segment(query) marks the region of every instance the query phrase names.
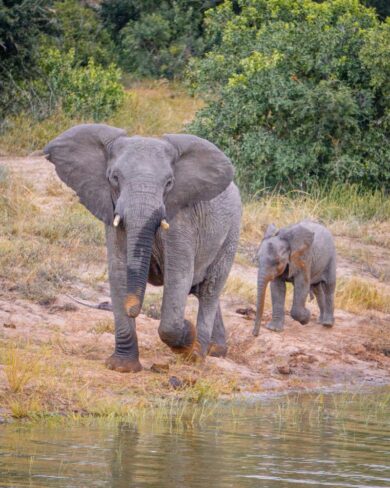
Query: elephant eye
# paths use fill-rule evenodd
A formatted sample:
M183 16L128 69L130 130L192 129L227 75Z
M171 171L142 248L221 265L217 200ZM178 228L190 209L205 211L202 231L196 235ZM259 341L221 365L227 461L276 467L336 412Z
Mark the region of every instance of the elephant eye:
M173 178L169 178L166 183L165 187L165 191L167 192L170 191L173 186Z
M110 175L109 180L112 185L116 188L120 187L119 186L119 179L117 174L114 173Z

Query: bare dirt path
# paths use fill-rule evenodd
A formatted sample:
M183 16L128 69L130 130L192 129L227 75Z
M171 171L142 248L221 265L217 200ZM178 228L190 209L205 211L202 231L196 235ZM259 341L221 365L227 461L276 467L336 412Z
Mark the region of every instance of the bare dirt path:
M88 309L74 303L65 293L59 294L54 303L42 305L19 297L8 289L0 289L0 364L0 398L8 411L9 383L3 360L9 350L17 349L19 360L25 353L26 361L40 361L40 371L24 390L23 394L31 397L39 392L39 402L48 410L78 411L84 409L89 412L91 404L96 405L97 399L107 398L119 403L154 395L164 396L174 394L171 378L175 375L184 389L198 384L218 394L232 394L239 392L283 391L321 387L350 387L354 385L390 383L390 343L388 339L390 315L371 310L355 314L337 308L335 328L327 329L316 323L318 311L314 302L308 304L312 312L312 321L306 326L299 325L287 314L285 332L278 334L263 328L258 339L252 336L254 309L253 300L240 293L224 295L222 301L223 313L229 340L229 352L225 359L207 358L203 365L186 364L161 343L157 333L158 320L142 314L137 320L141 360L145 369L137 375L109 372L104 366L104 360L112 351L114 340L111 312ZM61 204L62 194L48 196L47 187L57 183L53 167L43 157L24 158L0 158L0 165L6 165L14 175L20 175L35 188L35 203L45 208L49 214L52 204ZM109 299L107 282L103 279L91 285L81 277L73 282L71 294L95 302ZM378 264L384 268L389 265L389 249L354 240L353 247L378 256ZM339 276L364 273L372 281L386 280L368 271L362 271L359 263L340 257ZM255 290L256 271L254 267L235 264L231 276ZM148 315L158 314L161 291L148 286ZM196 316L196 300L190 297L187 309L188 319ZM102 277L105 272L105 264L96 263ZM270 318L269 298L265 320Z

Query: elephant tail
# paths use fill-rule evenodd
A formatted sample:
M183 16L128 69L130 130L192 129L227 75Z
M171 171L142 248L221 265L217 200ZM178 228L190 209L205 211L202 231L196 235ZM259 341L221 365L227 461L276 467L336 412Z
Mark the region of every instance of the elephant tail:
M76 298L68 294L66 294L66 296L75 302L86 307L106 311L112 311L112 305L110 302L106 301L102 302L98 304L89 303L89 302Z

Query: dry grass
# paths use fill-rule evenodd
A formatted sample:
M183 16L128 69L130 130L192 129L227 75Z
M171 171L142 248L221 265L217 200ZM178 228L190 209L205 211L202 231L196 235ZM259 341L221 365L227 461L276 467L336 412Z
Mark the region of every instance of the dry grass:
M167 133L172 133L179 132L183 129L184 125L190 122L196 112L203 105L200 100L190 96L178 85L174 85L161 81L157 82L142 83L144 84L134 86L127 92L125 101L121 109L108 122L113 125L124 128L130 134L135 134L147 136L157 136Z
M232 274L231 273L226 282L223 292L234 300L243 301L246 303L254 305L256 304L256 286L246 281L239 276Z
M105 333L107 333L114 334L115 330L114 320L112 318L108 318L99 321L91 328L91 332L92 332L99 335Z
M390 226L390 198L379 191L371 193L360 191L358 187L351 185L335 185L321 190L314 188L311 193L297 192L292 192L286 195L275 194L262 196L245 204L242 221L241 239L243 243L260 243L267 226L272 223L280 227L292 224L304 219L310 219L324 222L337 235L344 235L351 237L365 238L378 245L388 246Z
M54 300L59 291L67 289L76 276L75 270L83 271L93 264L102 262L105 256L104 245L105 240L103 226L87 211L79 204L72 201L65 207L62 200L48 208L41 207L41 195L24 181L2 169L0 173L0 224L1 228L0 245L0 278L11 292L15 292L20 296L42 303L49 303Z
M356 313L360 313L367 310L375 310L386 313L390 313L390 294L387 289L376 283L370 283L357 277L353 277L348 279L339 279L337 283L336 296L336 307Z
M161 313L162 297L163 293L161 289L158 293L150 293L146 294L144 299L142 311L145 315L151 318L156 319L161 319Z
M180 85L174 85L166 82L158 81L134 85L126 92L124 101L122 106L113 117L102 122L115 126L123 128L131 135L157 136L166 133L180 132L185 124L189 122L202 104L200 100L189 96ZM0 155L27 155L34 151L42 149L46 143L65 130L79 123L93 122L91 120L71 119L61 112L57 112L50 117L40 122L35 121L24 113L10 120L8 130L0 134Z
M5 361L4 371L8 382L9 390L13 393L17 393L22 392L30 381L40 374L40 363L39 358L26 358L26 351L20 351L12 347L5 355Z
M211 413L215 407L215 403L222 394L232 394L236 384L217 375L212 375L210 370L203 370L190 365L170 365L170 370L162 375L145 371L135 376L123 375L108 371L100 361L85 359L85 350L75 351L53 345L40 346L7 340L7 343L0 341L0 386L2 382L2 369L5 375L6 388L0 388L0 404L15 418L37 419L41 418L66 415L72 418L91 417L117 418L138 420L143 417L187 422L198 421ZM168 383L169 375L176 375L182 380L182 386L178 389L173 389Z

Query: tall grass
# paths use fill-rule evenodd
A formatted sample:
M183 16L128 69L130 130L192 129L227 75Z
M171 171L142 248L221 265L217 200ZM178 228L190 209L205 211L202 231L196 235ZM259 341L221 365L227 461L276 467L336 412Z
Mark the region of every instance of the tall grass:
M150 82L134 86L126 92L123 103L114 116L105 120L104 123L123 128L131 135L157 136L162 134L181 131L186 123L190 121L202 104L200 100L190 96L178 85L174 85L162 82ZM0 134L0 155L26 155L36 150L41 150L45 144L60 133L76 124L92 122L91 120L74 117L70 118L61 111L57 111L51 117L39 122L24 114L19 115L10 119L7 130Z
M286 194L275 193L259 195L246 201L243 213L241 239L245 242L258 242L263 238L264 231L268 224L273 223L279 227L282 227L306 219L321 221L328 225L333 225L339 229L342 222L341 231L348 235L357 232L362 236L361 223L384 222L388 225L390 218L390 198L382 191L366 191L355 185L347 185L335 183L322 188L316 186L309 192L293 191Z
M344 278L339 279L337 283L336 294L336 307L356 313L357 313L367 310L377 310L386 313L390 313L390 294L386 289L381 287L381 285L364 281L356 276L348 279Z
M9 388L12 393L17 393L22 392L29 382L39 374L40 368L39 360L35 358L33 360L26 358L25 351L21 351L11 348L6 354L4 371L8 382Z
M66 206L59 204L48 209L42 209L39 203L41 196L28 184L19 177L10 173L0 164L0 277L9 288L23 297L42 303L50 303L60 291L68 286L75 277L76 271L92 263L101 263L104 259L104 236L103 225L78 203L71 202Z

